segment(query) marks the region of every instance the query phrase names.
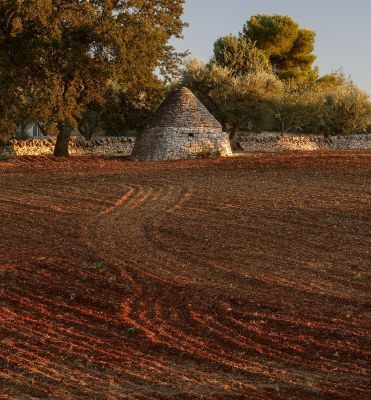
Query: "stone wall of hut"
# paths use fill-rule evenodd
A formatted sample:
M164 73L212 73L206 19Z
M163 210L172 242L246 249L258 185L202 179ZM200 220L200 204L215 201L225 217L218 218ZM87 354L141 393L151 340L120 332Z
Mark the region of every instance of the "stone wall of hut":
M147 129L142 135L134 149L133 158L139 160L171 160L222 156L220 157L232 156L232 153L229 140L228 135L220 130L207 127L203 128L174 128L169 127L165 128L155 128Z

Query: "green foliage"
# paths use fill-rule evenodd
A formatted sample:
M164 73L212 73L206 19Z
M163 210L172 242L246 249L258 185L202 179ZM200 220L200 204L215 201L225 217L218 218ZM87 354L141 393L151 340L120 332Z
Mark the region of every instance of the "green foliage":
M339 86L345 85L347 80L341 68L340 70L321 76L317 81L317 82L326 86L327 87L331 87L331 86L335 88Z
M304 133L316 133L320 132L323 122L323 113L325 100L321 93L321 88L317 85L310 83L305 80L298 81L289 81L285 83L282 95L277 105L277 113L275 117L275 123L273 129L283 132Z
M368 94L360 89L351 81L347 81L345 84L335 87L331 87L324 91L325 101L324 113L323 120L324 118L323 132L329 135L337 134L346 135L354 133L365 133L371 124L371 102Z
M155 71L160 71L167 80L176 70L180 55L167 43L172 36L180 36L184 24L181 20L184 0L109 0L88 0L84 1L68 0L31 0L24 2L13 0L2 0L0 7L0 88L3 96L0 102L1 132L13 131L17 122L26 116L31 116L44 122L49 133L58 133L57 147L60 140L62 154L68 151L69 131L78 125L87 109L105 109L114 84L128 102L138 103L150 93L163 90L164 83Z
M229 68L221 66L214 62L205 64L198 60L194 59L188 62L183 73L182 83L187 86L198 96L229 132L233 141L239 129L254 131L277 130L283 132L306 133L323 133L327 135L348 134L365 132L371 122L371 105L368 95L354 85L352 81L346 80L341 73L335 73L329 78L315 82L309 82L304 78L282 82L274 74L266 72L252 72L242 75L235 75L234 71Z
M259 14L250 18L243 28L243 33L245 37L255 42L259 48L265 50L270 56L278 56L289 52L293 46L298 37L299 26L290 16L275 15Z
M99 261L95 261L97 262L94 262L93 267L99 270L103 269L105 268L105 264Z
M360 273L358 273L354 275L354 279L360 281L365 281L366 279L364 275Z
M150 113L158 106L159 106L164 96L166 89L165 85L163 83L161 86L155 87L150 90L146 90L134 97L122 91L118 87L111 91L107 107L105 109L101 114L101 122L104 129L108 134L113 136L133 130L140 130Z
M242 37L235 37L231 35L219 38L214 44L214 57L211 62L217 64L222 67L226 67L233 71L233 75L243 75L252 72L263 72L272 73L272 68L270 62L264 51L260 50L251 42Z
M313 54L315 39L315 32L307 29L300 29L298 24L290 16L260 14L250 18L244 26L242 34L246 39L256 43L257 47L266 52L275 71L281 79L297 78L304 76L309 80L315 80L318 76L318 70L312 66L316 58Z
M285 85L285 89L278 104L278 112L276 116L276 124L274 128L284 132L321 133L328 135L342 135L356 133L362 133L366 131L369 124L371 124L371 103L368 95L360 89L350 80L346 80L342 72L331 74L313 83L305 81L288 81Z
M164 96L166 88L164 84L156 88L154 88L150 91L144 91L135 97L130 97L117 85L113 85L106 97L106 102L104 108L97 104L91 104L79 122L78 128L84 137L88 139L95 135L103 133L109 136L120 136L126 133L140 130L152 111L159 106Z

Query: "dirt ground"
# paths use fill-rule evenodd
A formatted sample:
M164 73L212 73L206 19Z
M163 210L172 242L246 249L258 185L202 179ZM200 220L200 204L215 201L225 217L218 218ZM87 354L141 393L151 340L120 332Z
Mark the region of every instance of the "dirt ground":
M267 399L371 399L370 347L371 152L326 153L255 154L231 159L146 163L135 163L119 159L72 158L68 160L49 158L25 158L0 162L0 321L0 399Z

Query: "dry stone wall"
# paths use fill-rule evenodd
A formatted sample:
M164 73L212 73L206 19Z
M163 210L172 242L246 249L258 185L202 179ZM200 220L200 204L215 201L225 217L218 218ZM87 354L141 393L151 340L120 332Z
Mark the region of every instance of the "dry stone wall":
M232 155L227 134L220 131L214 131L209 128L187 128L186 132L181 128L167 128L165 132L162 128L148 130L142 138L141 146L146 146L151 153L148 159L164 159L164 152L166 152L166 159L191 158L213 156L228 156ZM239 140L239 144L242 150L248 152L314 151L319 150L371 150L371 134L324 137L320 135L304 136L281 135L272 133L263 135L241 134ZM135 137L103 137L88 141L82 138L71 138L70 151L71 155L88 156L131 156L135 141ZM8 146L0 146L0 158L9 158L19 156L29 156L52 155L56 139L46 138L42 139L12 140Z
M83 138L71 138L69 149L71 155L88 156L116 156L128 156L131 154L135 141L135 137L102 137L91 140L86 140ZM0 158L6 158L18 156L29 156L52 155L54 150L55 142L55 138L43 138L41 139L13 140L6 146L0 146Z
M343 136L333 136L326 138L322 135L312 135L300 136L272 134L257 135L243 134L239 138L239 145L242 150L248 152L269 152L292 151L338 150L371 150L371 134L366 134Z

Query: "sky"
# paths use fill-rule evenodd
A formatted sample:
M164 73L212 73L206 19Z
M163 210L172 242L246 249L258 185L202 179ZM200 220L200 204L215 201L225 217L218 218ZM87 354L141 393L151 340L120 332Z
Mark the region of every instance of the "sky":
M206 61L212 56L213 44L218 37L231 33L235 35L241 30L245 22L252 16L260 13L289 15L303 28L315 30L317 34L315 53L317 57L316 64L320 69L320 74L322 75L342 68L344 73L352 78L356 84L371 94L371 0L186 0L185 7L184 20L190 24L183 32L184 38L172 41L178 51L189 50L191 56L200 58Z

